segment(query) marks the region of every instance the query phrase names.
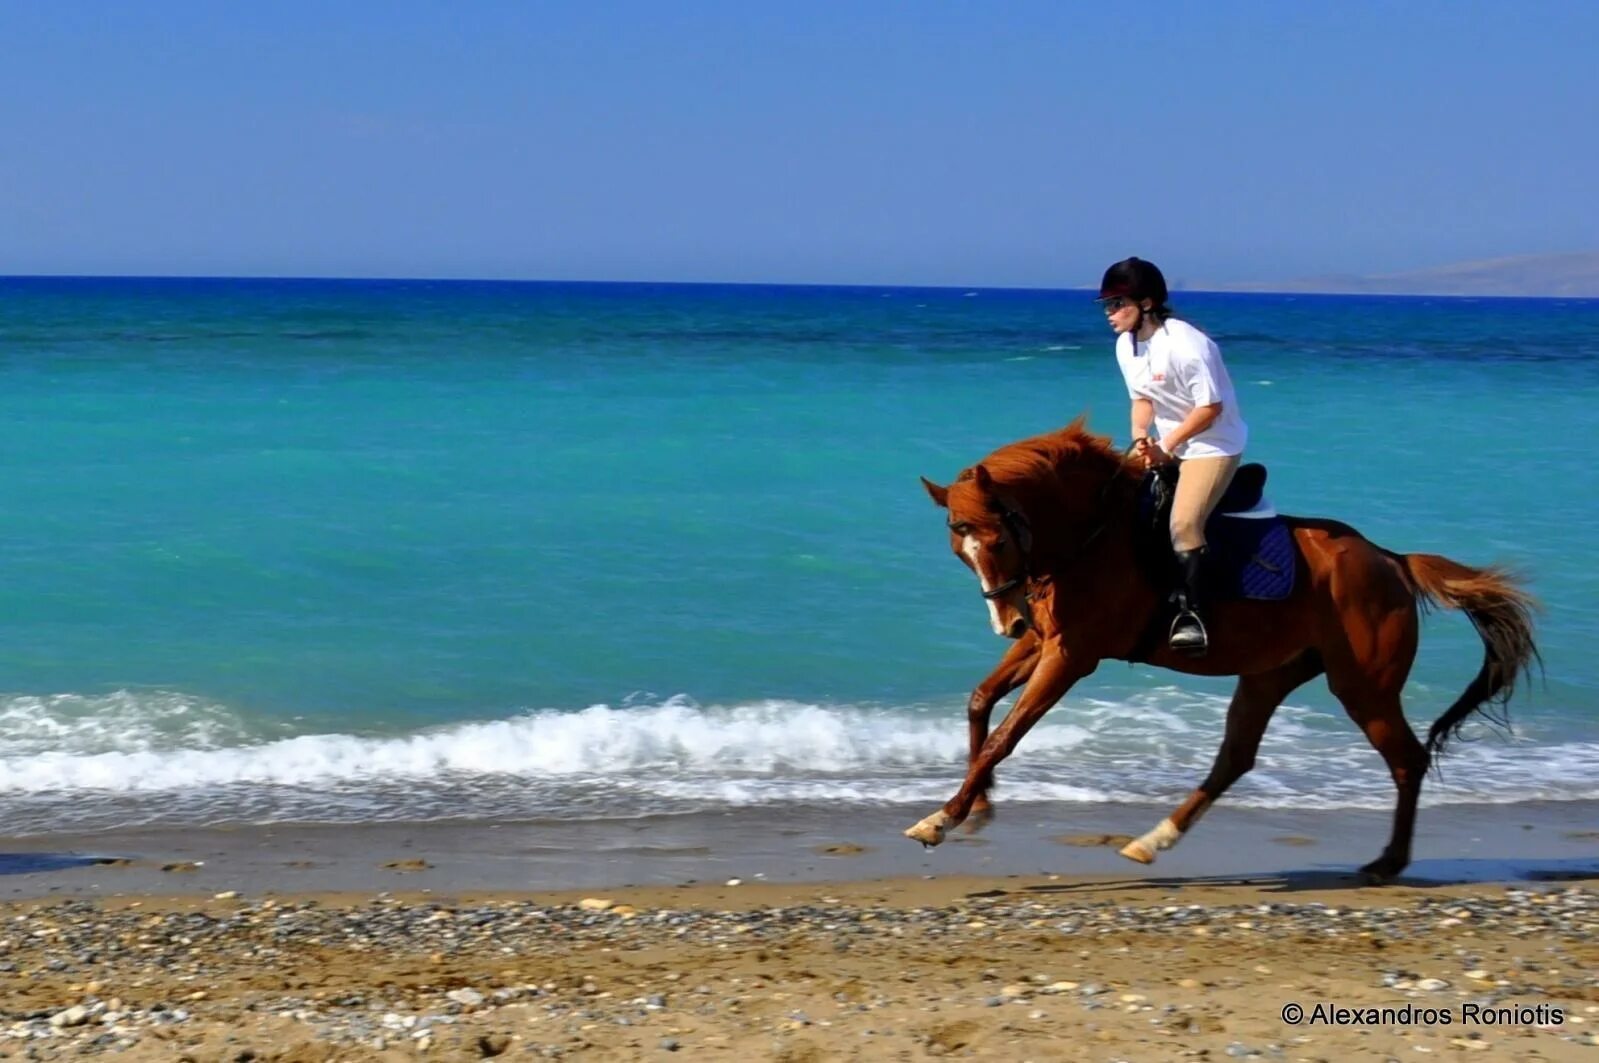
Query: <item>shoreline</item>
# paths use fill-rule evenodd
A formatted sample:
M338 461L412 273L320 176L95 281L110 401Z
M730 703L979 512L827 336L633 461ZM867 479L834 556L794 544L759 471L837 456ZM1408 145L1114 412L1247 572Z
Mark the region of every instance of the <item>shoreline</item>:
M1218 806L1154 866L1135 865L1115 852L1126 836L1146 830L1170 810L1164 806L999 803L997 820L979 834L955 833L937 850L924 850L899 833L928 810L917 806L835 809L816 806L788 806L621 820L256 825L204 828L147 828L0 839L0 901L37 897L206 896L231 889L255 894L325 894L399 890L485 894L740 882L840 882L907 877L1045 875L1135 881L1276 876L1342 882L1380 851L1389 836L1390 813L1356 809L1298 811ZM1599 801L1449 806L1422 809L1406 884L1599 879Z

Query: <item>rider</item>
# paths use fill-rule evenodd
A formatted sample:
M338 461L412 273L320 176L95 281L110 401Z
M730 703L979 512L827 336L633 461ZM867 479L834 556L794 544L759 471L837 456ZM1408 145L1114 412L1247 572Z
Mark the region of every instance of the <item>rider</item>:
M1172 315L1165 278L1154 264L1133 256L1110 266L1104 274L1098 298L1117 337L1116 356L1131 398L1131 429L1137 452L1147 468L1178 462L1179 475L1171 515L1171 539L1183 582L1177 594L1178 613L1169 632L1171 649L1198 657L1206 652L1210 641L1202 619L1202 567L1205 550L1205 525L1238 468L1249 433L1217 344L1196 327ZM1149 437L1152 424L1159 431L1158 441Z

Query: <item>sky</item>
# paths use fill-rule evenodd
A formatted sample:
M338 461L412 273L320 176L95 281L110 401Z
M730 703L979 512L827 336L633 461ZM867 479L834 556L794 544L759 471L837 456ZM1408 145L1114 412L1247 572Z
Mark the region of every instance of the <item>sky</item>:
M0 0L0 274L128 274L500 278L1070 287L1093 283L1106 263L1133 253L1158 261L1177 285L1396 271L1501 255L1599 250L1599 62L1599 4L1587 2L1241 2L1101 4L1047 2L526 2L99 3Z

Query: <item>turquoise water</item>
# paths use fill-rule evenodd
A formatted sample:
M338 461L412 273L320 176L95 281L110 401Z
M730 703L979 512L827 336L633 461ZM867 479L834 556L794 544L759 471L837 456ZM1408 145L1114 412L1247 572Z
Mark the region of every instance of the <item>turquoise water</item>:
M946 480L996 446L1088 413L1093 428L1126 438L1126 404L1104 322L1084 292L399 282L0 279L0 506L0 819L23 831L150 822L632 814L794 800L940 800L952 790L964 750L964 696L1004 649L916 477ZM1177 307L1221 342L1279 510L1344 518L1385 547L1518 565L1547 605L1540 632L1548 679L1515 707L1519 736L1468 743L1430 801L1599 797L1599 592L1592 409L1599 398L1599 302L1194 295ZM1182 794L1209 764L1228 687L1110 662L1028 739L1012 767L1010 799L1126 800ZM1323 690L1304 690L1273 725L1259 769L1234 792L1239 803L1354 804L1338 780L1366 779L1372 807L1391 800L1383 767ZM1430 619L1407 703L1418 728L1439 714L1477 669L1481 645L1458 615Z

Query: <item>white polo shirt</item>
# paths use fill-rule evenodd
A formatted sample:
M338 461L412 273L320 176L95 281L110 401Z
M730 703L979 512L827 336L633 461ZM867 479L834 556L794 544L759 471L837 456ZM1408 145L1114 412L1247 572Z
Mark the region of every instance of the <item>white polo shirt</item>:
M1128 388L1129 398L1148 398L1154 406L1156 427L1162 440L1196 408L1221 402L1221 414L1208 428L1184 442L1173 456L1184 459L1242 455L1249 435L1231 381L1216 343L1201 331L1180 319L1168 318L1147 342L1135 343L1132 333L1123 333L1117 338L1116 357Z

